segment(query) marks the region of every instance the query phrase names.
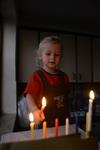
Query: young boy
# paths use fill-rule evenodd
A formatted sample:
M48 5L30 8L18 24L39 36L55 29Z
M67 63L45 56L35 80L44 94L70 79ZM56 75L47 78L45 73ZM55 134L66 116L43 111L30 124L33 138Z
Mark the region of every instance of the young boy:
M64 125L65 123L65 118L68 117L69 110L68 97L69 85L69 80L68 75L58 69L61 61L62 55L62 47L61 42L59 38L55 36L50 36L52 37L47 37L42 40L39 45L39 47L37 53L39 65L40 68L34 72L29 80L25 90L24 93L25 94L29 111L30 113L31 111L34 115L34 118L35 124L40 124L45 118L47 122L47 126L54 126L54 122L56 118L59 118L59 123L60 125ZM42 113L40 109L41 107L41 101L44 96L45 96L47 101L47 105L44 111Z

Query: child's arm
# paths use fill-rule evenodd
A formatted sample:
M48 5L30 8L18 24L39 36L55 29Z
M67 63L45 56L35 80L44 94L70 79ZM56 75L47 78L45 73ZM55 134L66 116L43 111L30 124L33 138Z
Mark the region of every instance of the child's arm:
M31 111L34 115L34 120L35 124L40 124L42 120L43 121L45 118L43 111L42 113L41 110L40 111L38 107L37 107L31 94L27 94L26 97L28 108L30 113Z

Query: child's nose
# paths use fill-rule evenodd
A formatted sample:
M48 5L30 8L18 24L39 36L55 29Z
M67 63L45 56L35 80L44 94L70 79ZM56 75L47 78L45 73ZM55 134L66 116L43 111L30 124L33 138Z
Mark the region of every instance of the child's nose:
M53 53L50 58L53 60L54 60L55 56Z

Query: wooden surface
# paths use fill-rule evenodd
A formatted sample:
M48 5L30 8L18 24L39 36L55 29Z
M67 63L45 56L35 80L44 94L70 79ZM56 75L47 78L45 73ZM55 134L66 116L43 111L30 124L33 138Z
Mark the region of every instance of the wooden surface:
M65 136L53 137L44 139L36 140L25 141L21 142L17 142L2 144L0 146L0 150L98 150L98 145L96 141L94 141L96 140L92 138L86 139L80 139L80 135L74 134L70 134L72 135Z

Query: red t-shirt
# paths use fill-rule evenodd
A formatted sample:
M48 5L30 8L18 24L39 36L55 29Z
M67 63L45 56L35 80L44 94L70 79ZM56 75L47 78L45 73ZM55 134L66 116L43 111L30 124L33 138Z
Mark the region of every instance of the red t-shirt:
M44 87L43 82L39 74L38 75L38 71L35 71L31 76L26 87L25 92L24 90L24 95L29 94L31 94L35 101L37 105L38 107L39 105L41 100L44 95L43 96L44 91L43 93ZM57 87L62 81L61 82L61 77L59 76L63 75L64 80L66 87L67 90L68 88L69 79L68 77L66 73L65 75L65 73L61 71L55 74L51 74L42 69L41 69L48 82L51 86Z

